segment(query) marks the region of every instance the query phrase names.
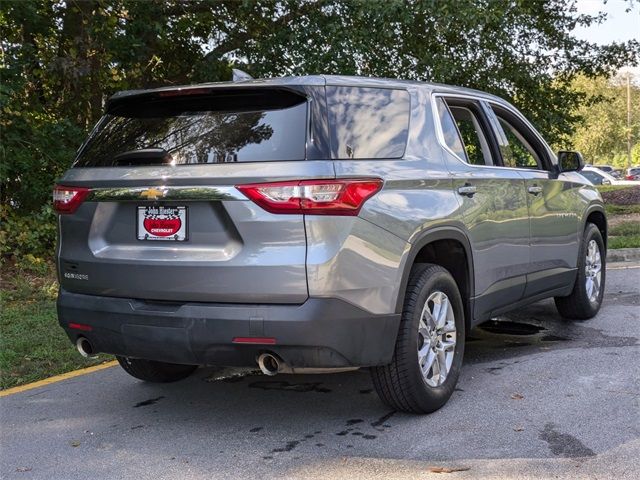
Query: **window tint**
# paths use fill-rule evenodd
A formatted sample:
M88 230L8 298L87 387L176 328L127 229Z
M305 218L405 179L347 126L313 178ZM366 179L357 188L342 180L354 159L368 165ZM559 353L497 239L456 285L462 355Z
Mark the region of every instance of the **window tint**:
M438 97L436 101L440 123L446 146L462 159L467 159L466 152L456 125L456 123L443 99Z
M582 170L580 173L592 183L592 184L597 185L601 185L603 180L603 177L595 172L591 171Z
M475 165L493 165L489 147L480 124L477 117L469 108L456 106L451 106L450 110L454 118L463 141L465 151L468 163Z
M342 159L387 158L399 158L403 156L407 142L409 122L410 104L409 93L403 90L348 87L327 87L326 91L331 137L332 157Z
M79 167L168 164L208 164L234 162L249 162L283 160L303 160L305 156L307 103L300 97L295 105L284 108L263 109L246 107L221 111L197 109L209 106L204 101L196 105L177 102L168 102L143 104L134 108L122 109L107 115L100 122L95 133L82 151L74 166Z
M538 155L533 148L525 138L515 127L505 120L498 116L499 124L503 131L506 139L506 143L501 143L500 148L502 155L504 166L515 168L524 168L541 169L542 165Z

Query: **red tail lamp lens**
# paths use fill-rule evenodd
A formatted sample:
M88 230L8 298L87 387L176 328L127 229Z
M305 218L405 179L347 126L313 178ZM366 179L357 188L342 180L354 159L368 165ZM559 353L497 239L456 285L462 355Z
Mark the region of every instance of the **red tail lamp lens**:
M235 186L246 196L267 211L276 214L298 214L357 216L365 201L380 190L383 183L381 179L338 179L336 180L307 180L250 184Z
M59 185L55 185L53 192L53 205L56 212L62 214L70 214L75 212L90 192L90 189L82 187L70 187Z

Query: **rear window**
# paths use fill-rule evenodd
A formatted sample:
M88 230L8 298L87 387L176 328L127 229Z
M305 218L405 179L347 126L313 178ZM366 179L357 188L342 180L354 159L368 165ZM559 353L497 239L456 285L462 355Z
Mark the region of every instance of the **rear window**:
M304 160L307 128L307 103L305 97L289 92L257 92L241 94L237 92L212 95L192 95L188 97L135 99L128 103L122 102L105 115L75 161L74 167L97 167L170 164L174 165L297 160Z
M399 158L404 155L408 134L410 106L409 94L406 90L350 87L326 87L330 126L332 157L338 159L360 159Z

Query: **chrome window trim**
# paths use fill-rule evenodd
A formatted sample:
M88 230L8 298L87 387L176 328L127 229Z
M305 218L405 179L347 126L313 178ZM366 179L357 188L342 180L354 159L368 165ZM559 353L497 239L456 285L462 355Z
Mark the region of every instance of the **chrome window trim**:
M234 200L249 200L233 186L138 186L136 187L116 187L112 188L106 187L96 188L92 188L86 200L86 201L109 202L134 201L211 201Z
M532 172L536 172L549 174L550 172L546 170L490 165L476 165L468 163L462 159L446 145L436 106L436 98L443 98L446 104L446 98L460 98L480 102L485 102L497 105L509 111L515 115L533 132L537 139L541 141L551 155L552 152L546 142L524 116L509 104L500 102L495 100L473 95L454 93L431 92L431 108L433 120L436 127L436 136L441 147L451 154L453 157L466 166L473 169L508 169L513 171Z

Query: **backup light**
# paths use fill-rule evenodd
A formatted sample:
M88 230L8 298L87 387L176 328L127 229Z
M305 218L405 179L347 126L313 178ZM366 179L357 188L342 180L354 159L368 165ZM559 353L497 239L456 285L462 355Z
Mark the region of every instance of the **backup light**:
M53 190L53 206L55 211L60 214L69 214L74 213L90 192L90 189L82 187L69 187L60 185L56 185Z
M381 179L373 178L357 178L355 179L318 180L307 180L263 183L239 185L235 187L251 200L270 213L281 214L299 214L322 215L357 216L364 202L380 190L383 183Z

